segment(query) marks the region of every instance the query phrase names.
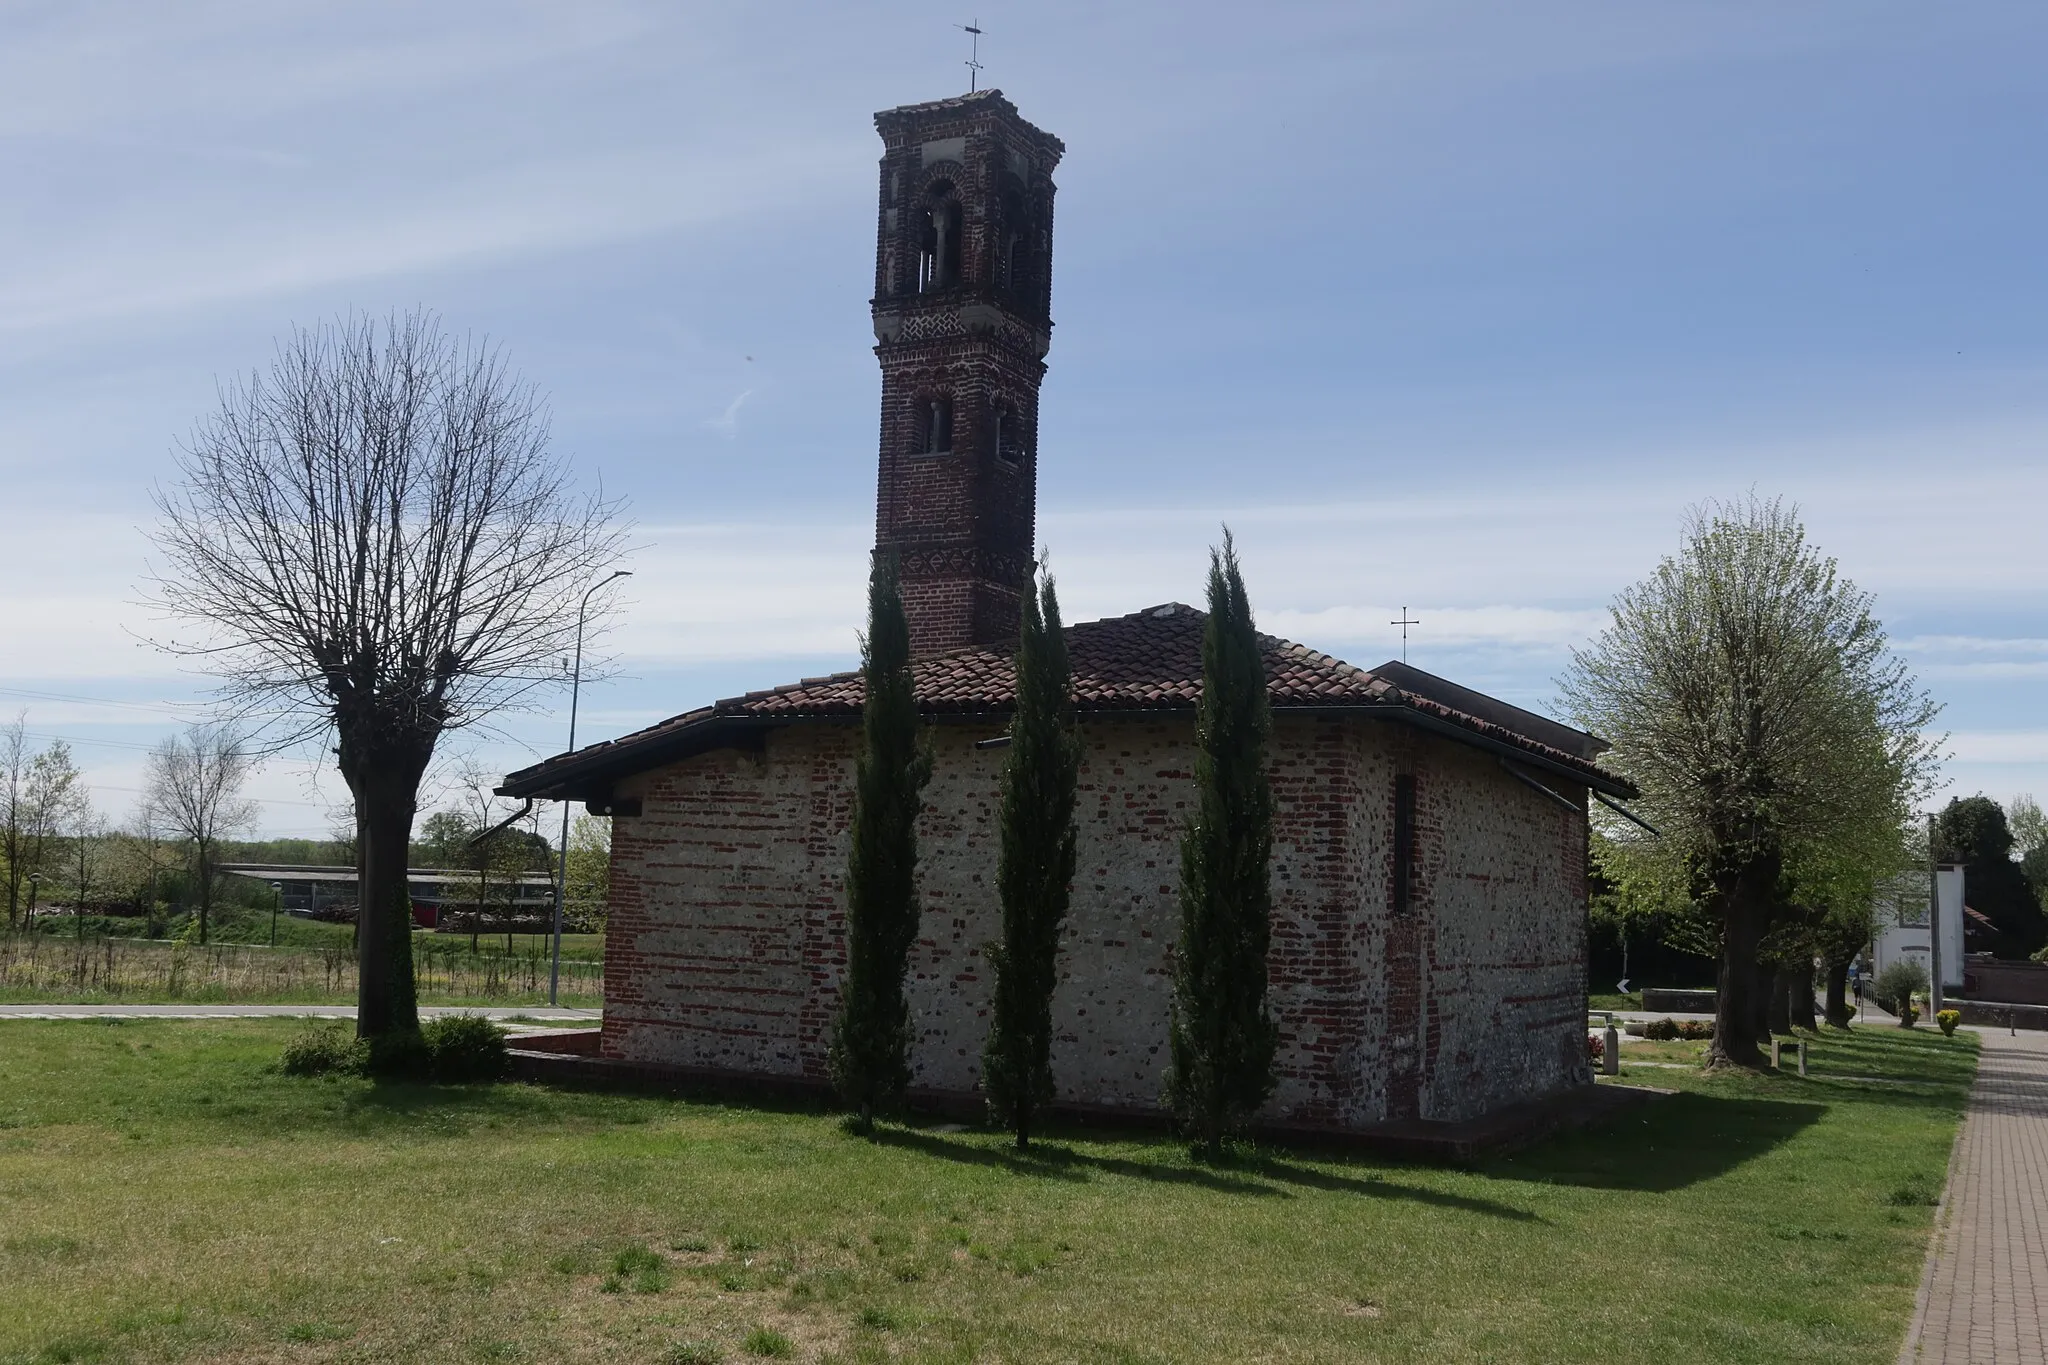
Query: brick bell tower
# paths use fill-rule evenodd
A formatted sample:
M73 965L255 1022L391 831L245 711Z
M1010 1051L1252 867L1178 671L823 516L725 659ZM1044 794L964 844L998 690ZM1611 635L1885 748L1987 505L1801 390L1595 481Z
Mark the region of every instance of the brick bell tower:
M897 554L914 651L923 653L1013 639L1034 553L1038 398L1052 326L1049 314L1054 187L1051 176L1064 151L1061 141L1026 122L999 90L885 110L874 118L885 147L880 166L877 265L872 313L882 380L876 552Z

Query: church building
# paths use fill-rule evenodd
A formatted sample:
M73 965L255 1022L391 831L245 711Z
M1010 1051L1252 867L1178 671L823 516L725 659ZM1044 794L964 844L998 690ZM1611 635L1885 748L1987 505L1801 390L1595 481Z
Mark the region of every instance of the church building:
M1274 1128L1356 1133L1403 1120L1467 1121L1590 1083L1585 1034L1587 801L1634 794L1598 765L1595 737L1395 662L1369 670L1270 636L1262 641L1274 723L1269 758L1275 809L1270 1000L1279 1031L1278 1088L1260 1118ZM996 874L1001 747L1013 705L1015 631L1034 555L1039 392L1049 348L1054 181L1063 143L1027 122L998 90L882 112L873 321L882 378L876 548L897 555L935 763L918 832L923 923L910 968L915 1093L972 1100L993 986L981 948L1001 933ZM856 671L732 697L509 775L505 794L581 802L614 822L601 1057L670 1073L823 1087L843 962L844 884L863 687ZM1067 628L1084 756L1077 813L1079 852L1055 1001L1054 1073L1061 1103L1076 1111L1156 1113L1167 1061L1180 831L1191 807L1203 613L1169 602Z

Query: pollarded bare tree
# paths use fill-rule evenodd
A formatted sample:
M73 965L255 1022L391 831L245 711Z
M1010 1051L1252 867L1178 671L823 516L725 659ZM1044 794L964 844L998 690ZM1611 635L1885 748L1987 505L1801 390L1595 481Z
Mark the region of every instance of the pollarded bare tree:
M255 764L242 738L227 726L203 725L190 727L185 735L167 738L151 751L146 765L144 802L149 822L186 843L192 852L201 944L209 941L219 841L254 824L258 809L239 795Z
M421 782L440 738L557 681L556 661L568 652L588 576L623 550L614 502L576 490L565 464L550 454L546 404L494 348L445 337L430 315L352 319L294 333L266 372L227 387L178 460L182 481L159 494L160 602L171 614L206 626L207 638L186 649L209 659L245 706L280 709L302 718L301 735L330 730L356 813L359 890L359 1035L367 1037L417 1030L406 879L409 843Z

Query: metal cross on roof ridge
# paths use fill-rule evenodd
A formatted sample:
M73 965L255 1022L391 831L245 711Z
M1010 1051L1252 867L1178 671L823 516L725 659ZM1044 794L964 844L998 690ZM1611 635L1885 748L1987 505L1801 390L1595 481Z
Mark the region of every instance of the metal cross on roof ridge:
M1408 626L1420 624L1419 619L1409 619L1408 609L1405 605L1400 608L1398 619L1388 623L1398 625L1402 628L1402 663L1407 664Z

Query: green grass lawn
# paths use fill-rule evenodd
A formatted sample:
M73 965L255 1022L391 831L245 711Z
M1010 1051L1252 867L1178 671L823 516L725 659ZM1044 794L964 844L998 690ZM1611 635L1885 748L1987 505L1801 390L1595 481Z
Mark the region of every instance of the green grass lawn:
M1462 1171L1279 1149L1209 1169L1160 1136L1068 1130L1020 1159L1001 1135L929 1125L886 1127L875 1141L849 1136L829 1113L508 1086L440 1087L284 1078L274 1062L296 1026L268 1021L12 1022L0 1031L0 1361L677 1361L767 1358L937 1362L1776 1361L1890 1359L1909 1317L1931 1213L1975 1059L1975 1038L1876 1027L1816 1042L1811 1079L1637 1068L1633 1080L1681 1090L1613 1124Z

